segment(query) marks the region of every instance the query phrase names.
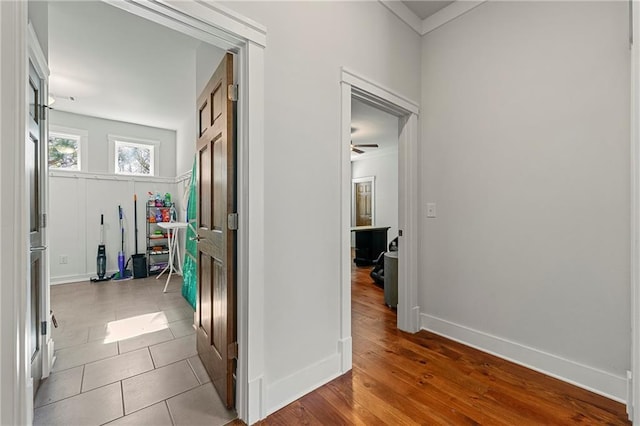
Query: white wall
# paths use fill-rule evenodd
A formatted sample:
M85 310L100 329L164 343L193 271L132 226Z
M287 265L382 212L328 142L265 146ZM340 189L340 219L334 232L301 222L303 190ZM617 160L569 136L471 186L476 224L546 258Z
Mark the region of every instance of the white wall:
M375 215L375 226L391 226L386 235L389 242L398 236L398 148L379 156L378 155L364 159L351 162L352 179L373 176L375 177L375 203L374 207Z
M420 37L378 2L224 2L225 5L266 26L268 31L268 44L265 54L265 282L264 319L266 412L270 412L339 373L340 365L338 350L340 315L340 184L340 66L346 66L410 98L417 98L420 90Z
M421 216L426 218L425 203L437 202L437 219L422 219L420 259L420 302L425 326L621 399L626 398L623 377L629 366L630 325L629 308L629 90L628 4L621 2L487 2L422 38L422 69Z
M177 130L176 165L177 176L191 171L195 154L195 146L197 138L197 121L196 106L197 98L204 88L226 52L221 49L205 43L200 43L196 49L194 54L193 65L193 74L195 77L194 89L192 93L192 103L193 107L189 111L185 113L185 118L182 125Z
M161 129L52 110L50 117L50 125L67 127L88 131L88 167L82 173L52 172L50 178L50 232L51 280L53 284L84 280L96 274L96 258L97 246L100 240L99 229L100 214L105 214L105 240L107 252L107 270L113 272L117 270L117 254L121 246L117 205L122 205L125 215L125 251L128 257L135 252L134 233L133 195L138 194L138 252L144 253L146 242L145 202L149 191L172 194L179 210L181 202L175 181L175 159L176 131ZM153 178L108 175L108 134L160 141L159 154L161 177ZM60 256L67 256L67 264L60 263Z
M28 3L28 20L32 25L37 36L39 43L44 55L48 60L48 16L49 14L47 1L36 1L30 0Z

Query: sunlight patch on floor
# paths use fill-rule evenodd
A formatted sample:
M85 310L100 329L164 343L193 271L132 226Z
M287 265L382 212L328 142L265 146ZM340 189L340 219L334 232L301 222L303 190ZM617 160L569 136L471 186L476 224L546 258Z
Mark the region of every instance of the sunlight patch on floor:
M156 312L114 321L107 323L106 334L103 344L124 340L168 328L168 322L164 312Z

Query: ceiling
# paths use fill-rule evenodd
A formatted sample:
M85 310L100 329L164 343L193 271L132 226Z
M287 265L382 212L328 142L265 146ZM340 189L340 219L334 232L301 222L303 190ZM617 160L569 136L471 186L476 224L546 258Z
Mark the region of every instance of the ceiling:
M54 109L87 115L169 129L178 129L195 106L195 50L200 41L126 12L100 1L50 1L49 6L49 38L50 94L55 98Z
M414 13L422 20L423 20L439 11L445 7L453 3L454 1L427 0L417 1L402 0L402 4L403 3Z
M399 123L399 119L395 116L356 99L352 99L352 118L351 123L352 133L351 135L353 144L378 144L380 148L363 148L365 154L358 154L351 152L351 161L365 159L374 155L378 155L390 150L397 149L398 143Z

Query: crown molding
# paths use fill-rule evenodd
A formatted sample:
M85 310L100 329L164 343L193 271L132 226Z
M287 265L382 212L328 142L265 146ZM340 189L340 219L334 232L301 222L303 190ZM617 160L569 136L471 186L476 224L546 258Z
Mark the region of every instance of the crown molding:
M420 35L422 36L434 30L460 16L480 5L488 0L458 0L423 20L422 20L401 1L397 0L379 0L385 7Z
M473 0L464 1L458 0L434 14L428 17L422 21L421 35L424 35L434 30L447 23L464 14L485 2L487 0L481 0L471 1Z
M420 35L422 35L423 21L403 3L398 0L379 0L383 5L416 32Z

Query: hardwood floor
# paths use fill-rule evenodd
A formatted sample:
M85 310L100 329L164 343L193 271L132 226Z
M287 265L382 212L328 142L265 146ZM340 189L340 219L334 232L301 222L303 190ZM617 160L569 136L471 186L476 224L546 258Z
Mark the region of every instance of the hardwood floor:
M625 407L621 404L536 372L425 331L413 335L396 330L396 313L383 304L383 290L373 284L368 275L370 268L352 266L352 310L353 370L310 393L266 418L261 425L376 425L381 424L406 425L413 424L446 425L516 425L595 424L619 425L630 424L626 419Z

